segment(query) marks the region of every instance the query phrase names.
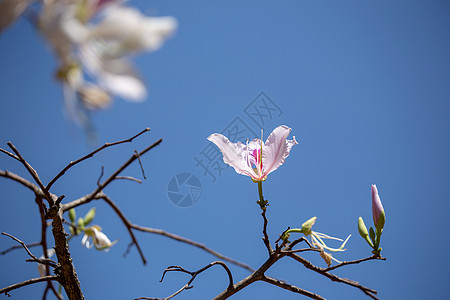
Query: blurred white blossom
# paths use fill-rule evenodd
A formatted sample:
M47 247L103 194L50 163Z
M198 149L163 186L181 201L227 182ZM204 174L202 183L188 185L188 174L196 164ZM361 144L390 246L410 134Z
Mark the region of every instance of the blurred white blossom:
M82 245L89 249L91 249L93 244L97 250L102 250L106 252L109 251L109 248L114 245L117 241L111 242L107 236L102 232L100 227L96 225L90 227L85 230L85 233L82 239ZM92 241L94 243L91 243L91 239Z
M37 264L39 275L40 273L40 277L42 277L46 276L46 265L39 263ZM55 251L52 247L51 249L47 249L47 258L51 258L55 253ZM44 259L45 257L43 254L40 258L40 259Z
M152 52L160 49L166 40L173 34L177 27L177 20L172 17L151 17L143 15L138 9L124 5L125 1L117 0L0 0L0 31L7 27L19 17L28 8L30 3L35 2L29 12L34 14L32 20L38 31L44 38L56 56L58 63L56 78L63 83L66 109L70 117L81 126L86 129L89 125L89 117L86 110L104 109L110 105L112 96L118 96L126 100L136 102L145 100L147 93L145 85L131 61L134 55L144 52Z

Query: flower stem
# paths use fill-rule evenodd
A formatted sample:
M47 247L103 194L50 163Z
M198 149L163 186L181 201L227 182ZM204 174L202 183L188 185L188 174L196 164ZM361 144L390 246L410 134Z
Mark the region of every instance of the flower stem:
M262 181L258 181L258 185L259 199L257 202L257 204L259 204L261 209L264 211L265 211L267 206L268 206L268 200L264 200L262 188Z

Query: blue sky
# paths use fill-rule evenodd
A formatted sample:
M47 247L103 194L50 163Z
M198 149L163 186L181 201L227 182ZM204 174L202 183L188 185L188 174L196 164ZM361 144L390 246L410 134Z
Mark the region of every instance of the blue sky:
M132 143L113 148L74 168L53 187L53 193L66 195L66 203L94 190L102 164L109 175L135 152L163 137L162 144L142 158L148 179L142 185L123 181L114 183L105 190L134 223L166 230L199 241L224 254L258 268L268 255L261 240L262 221L257 203L257 184L229 169L213 180L193 161L209 143L206 139L211 133L222 132L237 116L257 134L260 128L244 111L262 91L279 107L280 113L267 120L264 138L278 125L288 125L299 142L292 150L284 165L269 176L263 188L268 201L269 234L273 242L287 226L298 227L313 215L319 217L314 227L318 231L343 238L352 233L345 253L335 255L342 261L370 256L370 249L358 235L357 222L359 215L370 225L372 220L370 186L376 182L386 213L386 224L381 243L387 262L373 261L336 270L336 274L356 280L379 291L380 299L442 299L446 297L449 242L445 237L449 225L448 210L450 108L450 4L446 1L264 1L195 1L130 1L148 15L172 15L180 21L178 31L159 52L137 57L135 61L149 88L148 100L137 105L117 98L109 110L92 114L100 144L129 137L148 126L153 129ZM91 151L83 133L64 116L61 85L53 79L56 64L53 56L27 21L21 20L0 35L1 147L11 140L47 183L68 162ZM83 248L79 238L72 239L70 248L85 296L89 299L129 299L140 296L165 297L184 285L188 278L182 274L170 274L162 284L157 281L168 265L181 265L194 271L216 259L198 249L155 235L137 233L149 263L143 267L135 248L123 259L130 238L116 215L104 203L94 202L78 210L81 216L91 207L98 207L95 221L111 239L120 241L107 254ZM40 233L39 218L32 194L13 182L1 178L0 229L28 242L37 241ZM286 259L277 263L268 274L317 293L328 299L368 299L362 292L311 273L293 261ZM167 186L172 177L183 172L195 174L203 186L199 202L188 208L178 208L167 199ZM36 266L24 261L27 257L23 250L0 257L0 287L38 276ZM176 299L209 299L225 289L228 279L222 269L212 269L197 278L192 289L181 294ZM232 298L297 299L302 297L263 283L256 283ZM17 299L35 298L43 292L43 287L36 285L10 293ZM29 177L17 162L3 155L0 159L1 168ZM231 266L236 281L248 275L247 271ZM132 165L124 174L141 177L139 165ZM14 244L9 238L1 237L0 248L5 249ZM317 264L324 267L324 262L315 255L306 255Z

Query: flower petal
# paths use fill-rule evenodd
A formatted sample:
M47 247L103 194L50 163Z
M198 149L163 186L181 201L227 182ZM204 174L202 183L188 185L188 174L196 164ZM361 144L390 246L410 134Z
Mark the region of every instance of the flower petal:
M264 145L263 144L262 158L264 169L264 176L266 176L273 171L283 164L291 149L294 145L298 144L294 136L292 140L286 140L291 130L292 129L284 125L281 125L273 130L273 131L269 136Z
M247 149L247 145L242 144L241 142L233 143L228 140L228 138L223 135L218 133L213 133L215 134L210 135L207 139L215 144L221 151L223 155L223 159L225 163L233 167L238 174L250 176L255 179L258 179L256 174L249 163L248 153Z
M146 87L126 57L122 57L117 53L113 54L108 52L108 45L97 41L89 41L80 46L80 57L84 65L91 74L98 77L98 81L106 90L127 100L135 102L143 101L147 95Z

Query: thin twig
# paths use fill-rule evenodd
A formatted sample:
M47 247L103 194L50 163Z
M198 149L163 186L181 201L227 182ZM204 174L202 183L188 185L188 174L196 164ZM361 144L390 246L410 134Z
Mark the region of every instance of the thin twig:
M287 246L287 250L292 250L292 248L296 245L301 242L306 242L304 243L308 244L309 248L314 248L312 244L304 237L303 236L295 240ZM320 249L319 250L320 252Z
M160 139L154 143L143 150L139 153L137 154L133 154L130 159L126 162L119 168L107 179L102 183L97 188L91 195L91 197L95 197L98 193L110 183L114 180L115 180L118 175L133 162L140 156L144 155L147 152L157 146L162 142L162 139Z
M21 244L21 246L25 249L29 256L36 260L37 260L37 257L33 255L27 247L25 243L17 238L5 232L1 232L3 233L1 234L9 237L17 242Z
M123 140L111 143L106 143L102 146L83 157L71 162L52 179L45 188L44 192L49 190L54 183L62 176L64 175L67 170L79 163L93 156L97 153L106 148L109 147L124 143L130 142L137 137L150 130L150 128L146 128L137 134L132 137L128 139Z
M371 293L372 294L377 294L377 291L366 287L362 285L355 281L346 278L342 278L336 275L329 273L325 271L326 269L318 267L314 265L310 262L302 257L293 253L287 253L287 257L288 256L301 263L307 268L320 274L332 280L333 281L339 282L355 287L367 294L367 292Z
M10 152L1 148L0 147L0 152L1 152L19 161L21 160L17 157L17 156Z
M82 197L62 206L63 212L89 202L95 199L99 199L98 195L102 190L104 188L110 183L117 178L120 173L125 169L133 162L137 159L137 155L133 154L127 162L126 162L120 167L107 179L103 183L99 184L95 190L90 194ZM160 139L140 152L139 155L141 156L161 143L163 139Z
M23 248L23 246L21 245L15 245L1 252L0 251L0 255L4 255L14 250ZM36 246L40 246L42 244L39 242L34 242L36 243L27 244L26 246L29 248L36 247Z
M126 227L131 237L132 241L132 243L137 246L136 247L141 257L143 264L145 265L147 261L139 244L132 230L132 225L122 212L118 206L105 194L102 193L101 198L112 208L122 221Z
M366 258L350 261L344 261L332 267L329 267L324 270L326 272L333 270L346 265L354 264L358 264L365 261L372 260L385 260L387 259L382 257L376 256L375 255Z
M151 228L138 225L134 224L131 224L131 228L144 232L152 233L162 235L175 240L197 247L205 251L218 258L226 261L236 265L245 269L251 272L254 272L254 269L247 265L224 255L207 247L203 244L194 241L172 233L159 229Z
M282 288L290 291L296 293L301 294L313 299L321 300L325 300L325 298L324 298L319 295L298 287L279 280L267 276L263 276L260 280Z
M6 143L13 151L17 156L20 162L22 163L33 178L40 188L45 196L45 197L49 203L49 204L53 204L53 198L50 194L45 188L37 173L29 163L24 159L20 153L16 148L11 142Z
M3 177L8 178L21 184L26 187L32 191L37 195L39 195L44 196L44 195L38 186L37 186L33 183L16 174L6 170L0 170L0 176Z
M315 247L311 248L305 248L294 250L284 250L281 252L286 253L298 253L311 251L316 252L321 252L321 250L317 248L313 248Z
M23 282L14 284L9 286L2 289L0 289L0 294L6 293L4 294L6 294L10 291L29 285L41 282L46 281L52 280L57 281L59 280L59 276L55 275L49 275L51 276L47 276L36 278L30 279Z
M100 186L100 182L104 174L104 167L102 164L101 168L101 172L97 181L97 186Z
M136 178L129 176L117 176L116 179L127 180L133 181L141 184L142 182L142 181Z
M215 265L219 265L223 267L227 273L229 280L229 284L227 289L233 289L233 279L232 274L226 264L220 261L215 261L194 272L189 271L180 266L170 266L164 270L162 277L160 282L162 282L166 273L171 272L181 272L186 273L191 275L191 279L182 287L177 291L171 295L165 298L153 298L143 297L137 298L134 300L142 299L165 300L171 299L172 298L179 294L184 290L192 288L191 283L195 280L196 276L205 271L211 267Z
M53 260L46 258L42 259L37 257L33 255L24 242L13 236L5 232L1 232L3 233L1 234L9 237L17 242L21 244L21 246L25 249L27 253L31 258L26 260L28 262L37 262L41 264L51 266L54 268L58 267L57 266L56 262L53 261Z
M136 149L135 152L136 153L138 157L138 161L141 169L144 180L148 179L147 178L145 174L144 170L140 157L139 153L138 153Z

